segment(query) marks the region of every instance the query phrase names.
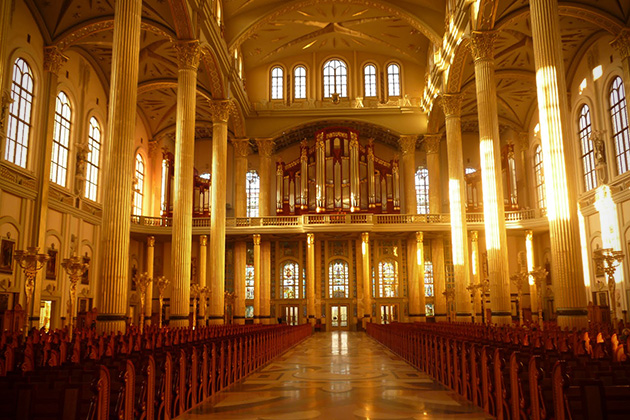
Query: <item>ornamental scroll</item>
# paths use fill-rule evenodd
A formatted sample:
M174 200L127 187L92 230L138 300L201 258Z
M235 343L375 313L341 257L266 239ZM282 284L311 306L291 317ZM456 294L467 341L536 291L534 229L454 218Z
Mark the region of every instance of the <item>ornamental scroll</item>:
M373 140L368 138L362 146L358 131L343 127L330 127L316 132L314 144L310 144L305 138L301 145L299 158L290 162L278 162L276 168L276 182L277 192L276 209L278 215L294 215L314 213L342 214L351 212L360 213L400 213L400 185L398 160L385 161L375 156Z

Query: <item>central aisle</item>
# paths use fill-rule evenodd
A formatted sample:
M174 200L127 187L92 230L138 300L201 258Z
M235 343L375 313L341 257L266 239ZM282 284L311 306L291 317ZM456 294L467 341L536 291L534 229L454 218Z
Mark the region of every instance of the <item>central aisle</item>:
M423 373L418 371L363 333L349 332L331 332L315 334L243 381L220 393L179 419L382 419L483 419L490 418L478 409L435 382Z

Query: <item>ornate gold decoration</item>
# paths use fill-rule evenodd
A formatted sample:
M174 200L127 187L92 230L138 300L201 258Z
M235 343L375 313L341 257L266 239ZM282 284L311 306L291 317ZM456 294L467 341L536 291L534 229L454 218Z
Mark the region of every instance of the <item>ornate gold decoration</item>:
M593 251L593 259L596 265L597 269L602 271L606 274L607 280L607 284L610 297L611 307L612 312L611 317L613 326L616 330L618 324L617 319L617 312L618 302L616 290L616 282L614 276L614 274L617 268L623 261L625 255L624 255L623 251L616 251L611 248L601 249L603 248L598 248Z
M72 339L73 329L74 309L76 301L76 288L83 275L89 266L89 262L84 262L83 258L73 254L71 257L63 260L61 264L65 271L68 275L71 283L69 292L70 296L69 304L69 338Z
M86 177L86 173L87 159L89 152L89 146L84 143L77 143L76 157L75 180L75 194L80 195L84 190Z
M198 69L201 56L203 53L200 47L200 44L198 40L181 40L173 42L173 47L176 53L179 69L196 70Z
M403 156L410 154L414 154L416 149L417 135L401 135L398 141Z
M494 60L494 42L498 35L498 33L493 31L473 31L471 35L471 53L475 61L482 60Z
M273 153L275 146L275 141L271 138L259 138L255 140L258 147L258 152L260 156L265 157L271 157Z
M610 44L619 54L623 60L630 57L630 28L624 28L614 40Z
M471 242L477 242L478 240L478 231L472 231L470 232Z
M58 74L63 64L68 61L68 58L62 54L60 49L56 46L50 46L44 48L44 70L51 73Z
M308 233L307 236L307 242L308 246L312 246L314 243L314 234L310 233Z
M253 241L255 246L260 246L261 240L260 234L254 234L253 237Z
M231 139L231 140L236 156L242 158L247 158L250 153L251 149L249 143L249 138L235 138Z
M368 244L369 242L369 234L368 232L364 232L361 234L362 242Z
M148 289L151 285L153 279L149 276L147 272L146 272L137 277L136 283L139 293L141 307L140 314L140 333L142 333L144 324L145 309L146 295Z
M230 112L232 105L231 101L221 99L223 100L209 100L208 102L212 117L213 122L227 122L229 118Z
M159 140L157 139L149 139L148 143L149 155L152 156L156 153L155 152L159 149Z
M206 235L201 235L199 239L200 245L201 246L207 246L208 240L208 236Z
M444 94L440 95L439 103L446 117L457 117L461 116L461 108L463 97L463 95L458 93L454 94Z
M158 287L159 305L159 328L163 327L162 326L162 318L163 298L164 292L166 288L170 282L168 279L163 276L161 276L156 279L156 286Z
M423 232L416 232L416 240L418 244L422 244L424 236L423 237Z
M147 239L147 245L150 247L154 247L155 245L155 237L153 236L148 236Z
M440 149L440 144L442 136L441 134L425 134L423 138L426 154L434 154L439 153Z
M30 305L35 285L35 281L37 272L42 269L50 257L48 254L38 253L39 247L28 247L27 251L21 250L16 250L14 253L14 258L23 270L25 275L25 286L26 304L25 308L26 312L24 330L24 334L27 335Z

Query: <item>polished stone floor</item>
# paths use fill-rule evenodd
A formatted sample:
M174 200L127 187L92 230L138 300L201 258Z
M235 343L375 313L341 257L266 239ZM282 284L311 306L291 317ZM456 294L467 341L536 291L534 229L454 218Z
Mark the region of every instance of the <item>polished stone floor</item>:
M242 381L223 391L178 419L259 419L263 420L292 419L489 419L483 412L434 381L428 376L410 366L364 333L348 332L329 332L316 334Z

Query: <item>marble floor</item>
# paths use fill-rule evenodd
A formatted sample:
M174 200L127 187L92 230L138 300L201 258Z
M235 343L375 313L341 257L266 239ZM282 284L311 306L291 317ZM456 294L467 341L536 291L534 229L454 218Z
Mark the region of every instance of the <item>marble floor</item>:
M179 418L187 420L198 419L278 420L283 419L483 419L490 418L477 408L415 369L364 333L350 332L329 332L315 334L244 380L219 393L204 403Z

